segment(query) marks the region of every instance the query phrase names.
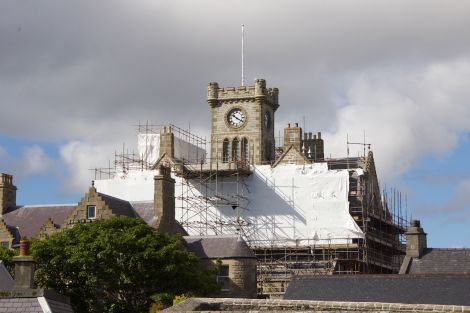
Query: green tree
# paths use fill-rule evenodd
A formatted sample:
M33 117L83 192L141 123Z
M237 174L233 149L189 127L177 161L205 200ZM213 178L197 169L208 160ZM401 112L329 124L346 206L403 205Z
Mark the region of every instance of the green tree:
M169 237L157 233L142 220L123 217L114 217L106 220L97 220L91 223L79 224L72 228L55 234L42 241L34 241L32 250L37 264L35 279L38 286L52 288L60 293L70 296L74 312L147 312L152 301L151 296L157 294L169 295L170 300L177 294L189 293L204 295L217 289L213 271L199 271L197 256L183 248L180 237L176 236Z
M16 254L17 256L17 252L16 250L8 249L4 247L0 246L0 260L3 261L4 265L11 275L13 275L14 271L14 265L12 261L12 259Z

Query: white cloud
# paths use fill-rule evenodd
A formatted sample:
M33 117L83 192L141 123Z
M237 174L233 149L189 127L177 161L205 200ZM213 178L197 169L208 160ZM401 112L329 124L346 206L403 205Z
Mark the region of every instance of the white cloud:
M470 106L467 101L470 97L470 90L466 84L470 79L470 59L462 59L457 61L431 64L421 68L405 68L397 69L383 68L366 70L353 78L346 88L345 105L337 111L336 129L328 134L327 149L335 154L346 155L346 133L352 141L362 141L364 130L366 133L366 141L372 145L381 178L390 179L396 178L407 170L421 157L431 154L441 157L450 154L455 147L459 138L470 131Z
M60 154L61 160L65 166L65 172L63 173L64 191L72 191L74 192L86 190L94 176L93 171L90 170L101 166L106 167L116 148L114 142L99 144L92 144L82 141L73 141L65 144L60 147Z
M39 145L35 145L26 148L23 153L22 158L19 164L17 164L18 174L22 176L28 176L43 173L49 171L53 162L53 161L44 151Z

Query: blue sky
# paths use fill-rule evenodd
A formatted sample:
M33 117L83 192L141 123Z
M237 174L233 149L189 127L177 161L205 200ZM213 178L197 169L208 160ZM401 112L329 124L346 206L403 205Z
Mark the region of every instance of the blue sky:
M268 87L278 87L280 91L280 107L276 114L276 133L290 122L305 123L305 131L322 131L327 155L342 156L346 155L346 136L355 141L362 140L364 132L373 149L381 186L394 187L407 195L408 206L414 217L422 220L432 247L470 247L470 231L466 225L470 222L470 166L466 160L470 154L470 89L468 85L470 78L470 1L453 1L451 5L442 1L375 1L370 0L298 1L286 3L281 1L167 1L149 0L133 1L117 0L66 2L55 0L31 1L0 1L0 171L14 174L19 203L28 204L78 202L93 178L90 168L107 166L117 149L135 149L136 124L148 121L155 124L173 123L204 136L209 135L210 115L205 100L208 82L217 81L222 86L240 85L240 25L245 23L245 78L250 83L256 78L266 78Z

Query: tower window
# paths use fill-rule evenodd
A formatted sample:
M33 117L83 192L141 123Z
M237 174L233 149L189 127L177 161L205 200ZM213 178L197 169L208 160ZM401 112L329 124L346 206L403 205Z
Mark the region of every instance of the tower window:
M248 140L247 138L243 138L242 141L241 149L242 155L242 160L244 161L248 161Z
M239 142L238 138L234 138L232 142L232 160L234 161L238 161L239 159Z
M227 163L229 160L229 141L226 137L223 142L223 157L222 159L223 163Z
M96 206L94 205L88 205L87 208L87 219L95 219L96 217Z

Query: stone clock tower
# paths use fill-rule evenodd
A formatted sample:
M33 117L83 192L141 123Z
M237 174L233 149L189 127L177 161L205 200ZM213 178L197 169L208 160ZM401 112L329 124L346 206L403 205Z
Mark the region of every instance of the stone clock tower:
M247 86L219 88L218 84L214 82L209 84L208 88L207 101L211 108L211 163L231 163L240 161L252 164L266 164L274 161L274 150L275 146L274 133L274 114L278 107L278 88L266 88L266 82L262 79L257 79L254 86Z

